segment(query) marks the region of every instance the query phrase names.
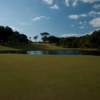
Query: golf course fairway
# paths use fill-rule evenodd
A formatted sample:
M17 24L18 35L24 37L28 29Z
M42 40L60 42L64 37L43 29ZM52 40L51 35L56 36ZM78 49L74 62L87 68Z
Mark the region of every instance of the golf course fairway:
M0 54L0 100L100 100L100 58L99 56L95 56L69 55L32 55L14 54Z

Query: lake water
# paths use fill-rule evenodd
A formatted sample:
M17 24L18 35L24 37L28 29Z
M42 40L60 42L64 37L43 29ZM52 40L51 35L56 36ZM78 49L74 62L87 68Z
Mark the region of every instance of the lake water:
M46 54L53 55L96 55L100 56L100 51L94 51L80 50L39 50L25 51L10 51L6 50L8 51L0 51L0 54L24 54L37 55L48 55Z

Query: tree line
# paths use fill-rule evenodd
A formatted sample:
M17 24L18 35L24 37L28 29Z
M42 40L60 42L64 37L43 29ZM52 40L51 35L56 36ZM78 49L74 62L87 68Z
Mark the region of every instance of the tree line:
M8 27L9 26L3 27L5 26L0 26L0 44L4 44L2 45L6 44L10 44L14 45L17 44L21 44L28 43L29 40L28 40L26 35L22 34L21 34L17 31L13 31L12 28Z
M89 34L83 36L77 37L57 37L53 35L51 35L47 32L40 33L42 41L46 43L53 44L67 48L95 48L100 49L100 30L96 31L93 32L93 33L89 35ZM18 44L23 44L27 43L31 41L31 36L28 41L28 39L26 35L25 34L21 34L17 31L13 31L12 28L8 27L9 26L3 27L5 26L0 26L0 44L9 44L13 45ZM37 41L35 42L37 42L38 35L37 35L32 38Z
M96 31L93 32L93 33L89 35L89 34L83 36L77 37L61 37L51 36L49 33L45 32L39 34L43 37L41 38L43 42L47 42L51 44L54 43L56 45L57 45L67 48L95 48L100 49L100 30Z
M100 48L100 30L96 31L93 32L93 33L89 35L89 34L79 37L73 37L61 38L60 43L63 47L74 48Z

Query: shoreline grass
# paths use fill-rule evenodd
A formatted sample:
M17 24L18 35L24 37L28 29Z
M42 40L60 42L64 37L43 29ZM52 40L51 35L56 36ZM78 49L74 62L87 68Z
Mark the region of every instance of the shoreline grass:
M30 44L16 45L0 45L0 51L5 50L86 50L90 51L88 50L95 51L100 51L99 49L94 49L90 48L86 49L88 48L64 48L60 46L50 45L46 43L28 43Z
M100 96L100 57L98 56L77 56L69 55L71 56L59 55L28 55L16 54L12 55L8 54L0 54L0 100L99 100Z

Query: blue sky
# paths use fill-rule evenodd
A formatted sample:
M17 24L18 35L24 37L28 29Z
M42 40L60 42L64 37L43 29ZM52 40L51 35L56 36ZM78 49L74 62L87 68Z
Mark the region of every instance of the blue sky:
M92 34L90 33L94 31L100 29L100 0L0 0L0 25L5 26L10 26L15 32L16 30L18 31L25 34L29 37L33 37L36 35L40 36L39 37L38 39L39 41L41 37L40 34L42 32L46 32L50 33L50 34L58 37L75 36L79 36L87 34Z

